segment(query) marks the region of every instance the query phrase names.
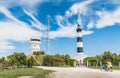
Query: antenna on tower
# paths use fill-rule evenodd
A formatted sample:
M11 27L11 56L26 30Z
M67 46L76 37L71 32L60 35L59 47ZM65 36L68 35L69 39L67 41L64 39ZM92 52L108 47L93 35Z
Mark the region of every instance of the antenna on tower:
M47 15L47 23L46 36L46 53L49 54L50 52L50 40L49 36L50 26L50 17L51 16Z

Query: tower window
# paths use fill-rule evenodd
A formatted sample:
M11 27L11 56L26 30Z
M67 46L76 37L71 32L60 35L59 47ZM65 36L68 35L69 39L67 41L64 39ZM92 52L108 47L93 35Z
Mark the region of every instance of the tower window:
M33 46L36 47L36 45Z

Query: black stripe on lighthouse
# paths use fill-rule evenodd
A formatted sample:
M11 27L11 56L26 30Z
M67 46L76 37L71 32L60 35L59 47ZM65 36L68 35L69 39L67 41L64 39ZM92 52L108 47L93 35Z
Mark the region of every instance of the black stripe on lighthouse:
M76 31L78 32L82 32L82 29L78 28L77 29Z
M82 42L82 37L77 37L77 42Z
M77 53L83 53L83 47L77 47Z

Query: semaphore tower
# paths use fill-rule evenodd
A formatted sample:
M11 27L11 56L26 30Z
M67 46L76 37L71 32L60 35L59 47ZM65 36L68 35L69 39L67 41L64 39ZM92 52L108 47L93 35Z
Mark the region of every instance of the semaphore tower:
M30 40L30 54L34 54L32 53L35 52L40 51L40 46L41 42L39 37L37 36L33 36Z

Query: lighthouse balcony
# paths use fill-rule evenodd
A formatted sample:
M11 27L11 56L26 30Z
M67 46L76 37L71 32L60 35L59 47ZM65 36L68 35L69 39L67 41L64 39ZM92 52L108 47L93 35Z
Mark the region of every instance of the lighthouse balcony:
M41 42L37 41L31 41L30 44L41 44Z
M40 43L40 39L31 39L31 41L39 41Z

